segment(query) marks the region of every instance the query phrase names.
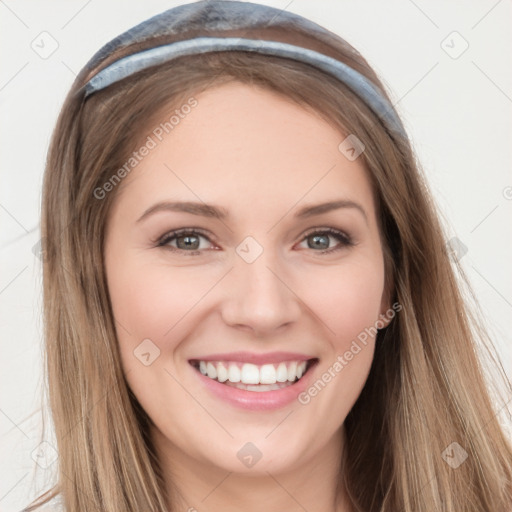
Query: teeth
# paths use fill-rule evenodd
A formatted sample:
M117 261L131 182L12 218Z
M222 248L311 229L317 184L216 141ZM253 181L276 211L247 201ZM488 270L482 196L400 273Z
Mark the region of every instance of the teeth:
M210 362L209 361L206 365L207 373L208 377L215 379L217 378L217 373L216 366Z
M252 388L255 385L270 385L269 389L276 389L272 385L292 382L302 377L306 369L307 361L294 361L282 362L278 364L265 364L260 366L249 363L241 363L221 361L199 361L199 370L202 374L211 378L227 384L232 383L241 383L241 385L249 385L246 389Z
M241 374L240 369L237 365L229 365L228 368L228 378L229 382L235 383L240 382L241 378Z
M225 384L229 386L250 391L262 392L276 390L289 386L292 383L288 382L286 384L282 383L278 383L267 385L268 384L248 385L241 383L230 383L228 380Z
M224 382L228 380L228 371L226 367L221 363L220 362L217 366L217 378L219 382Z
M277 370L276 379L277 382L286 382L288 379L288 372L285 363L280 363L278 366Z
M259 371L260 372L259 379L259 384L272 384L276 382L276 371L274 365L270 364L264 364Z
M288 367L287 374L288 372L288 381L293 381L296 379L297 373L297 363L292 361Z
M241 375L241 382L245 384L260 384L260 372L259 367L253 364L247 363L242 366Z

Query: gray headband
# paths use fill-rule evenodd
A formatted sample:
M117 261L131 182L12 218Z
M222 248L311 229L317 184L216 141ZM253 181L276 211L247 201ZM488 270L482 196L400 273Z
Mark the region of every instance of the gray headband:
M331 57L310 49L282 42L263 39L249 39L238 37L208 37L199 36L153 47L121 58L101 70L84 85L85 98L142 70L185 56L224 51L243 51L287 58L305 63L335 77L362 99L389 129L407 138L404 128L393 107L370 80L346 64ZM318 25L297 15L262 5L245 2L208 0L178 6L137 25L103 47L91 60L88 67L93 67L100 60L115 50L126 45L160 35L183 33L188 27L196 28L198 24L198 17L202 17L201 21L203 33L213 30L250 29L270 26L279 13L279 24L292 21L296 29L298 23L306 30L324 35L328 32Z

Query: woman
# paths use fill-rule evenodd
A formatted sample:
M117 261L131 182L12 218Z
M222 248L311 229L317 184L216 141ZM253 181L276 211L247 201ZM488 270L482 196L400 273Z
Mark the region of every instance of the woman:
M178 6L135 27L103 47L79 74L65 102L52 140L44 182L42 224L46 254L43 273L49 392L59 451L59 480L43 499L60 496L66 511L188 510L431 511L503 511L511 509L512 450L500 427L475 349L479 340L486 341L463 302L438 217L402 125L378 77L359 54L341 38L298 16L252 3L213 1Z

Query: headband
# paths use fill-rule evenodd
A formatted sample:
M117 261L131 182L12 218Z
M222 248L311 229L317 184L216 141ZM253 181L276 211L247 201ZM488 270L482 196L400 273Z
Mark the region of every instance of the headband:
M95 74L84 86L84 99L138 72L180 57L222 51L242 51L286 58L310 65L336 78L364 101L389 129L406 138L404 128L393 107L370 80L343 62L314 50L280 41L237 37L222 37L196 36L148 48L116 60ZM296 32L301 30L311 36L311 32L319 39L325 41L328 34L332 39L332 34L320 26L300 16L263 5L246 2L214 0L204 0L170 9L132 28L106 45L92 58L87 67L94 68L106 57L128 45L165 35L175 37L188 32L205 33L242 29L248 31L273 25L282 29L291 24ZM278 22L272 21L279 16Z

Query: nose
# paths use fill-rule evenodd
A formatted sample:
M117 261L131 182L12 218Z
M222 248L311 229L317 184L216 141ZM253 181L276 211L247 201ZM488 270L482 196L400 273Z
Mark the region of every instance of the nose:
M230 274L230 280L225 283L227 290L226 299L223 303L222 316L225 323L230 326L251 331L258 336L267 335L280 328L297 321L301 313L300 300L294 291L289 278L270 251L265 250L256 260L250 264L236 254L234 267Z

